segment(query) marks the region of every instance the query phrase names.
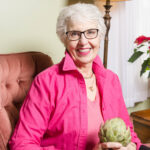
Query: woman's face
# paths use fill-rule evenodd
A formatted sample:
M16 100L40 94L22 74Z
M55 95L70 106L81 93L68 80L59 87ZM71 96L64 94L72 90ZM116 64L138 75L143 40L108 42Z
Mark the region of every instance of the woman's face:
M66 37L65 45L67 50L68 50L74 61L77 66L81 66L87 64L91 64L96 56L99 50L100 46L100 39L99 32L97 36L98 37L91 39L87 39L84 34L81 34L81 38L77 40L72 41L67 38ZM90 29L98 29L98 27L96 23L92 22L87 22L83 23L70 21L68 25L67 31L78 31L83 32ZM74 33L75 32L71 33L76 36L76 32ZM90 31L86 34L91 34L91 31Z

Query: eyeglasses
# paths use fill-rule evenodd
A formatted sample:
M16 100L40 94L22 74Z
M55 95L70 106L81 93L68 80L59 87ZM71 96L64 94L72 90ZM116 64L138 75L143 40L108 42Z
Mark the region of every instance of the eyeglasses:
M80 39L82 34L84 34L85 38L88 39L93 39L97 37L98 33L99 30L97 29L89 29L87 30L82 32L78 31L70 31L66 32L67 38L72 41L75 41Z

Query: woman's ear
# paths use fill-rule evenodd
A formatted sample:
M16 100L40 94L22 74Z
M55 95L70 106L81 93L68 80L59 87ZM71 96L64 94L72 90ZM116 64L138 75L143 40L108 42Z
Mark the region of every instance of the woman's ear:
M67 47L67 38L65 37L64 36L63 43L65 47L66 49Z

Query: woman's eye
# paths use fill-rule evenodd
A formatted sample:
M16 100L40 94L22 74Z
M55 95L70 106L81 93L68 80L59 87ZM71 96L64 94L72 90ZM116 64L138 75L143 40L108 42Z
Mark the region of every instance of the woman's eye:
M91 30L90 30L86 32L88 33L86 34L94 34L95 32Z
M79 34L77 32L73 32L72 31L71 36L77 36Z

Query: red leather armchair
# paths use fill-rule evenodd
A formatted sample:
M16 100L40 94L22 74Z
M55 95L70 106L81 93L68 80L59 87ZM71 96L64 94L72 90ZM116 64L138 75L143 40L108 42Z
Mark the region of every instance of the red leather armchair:
M8 149L8 141L13 131L15 126L18 119L19 113L20 108L29 89L32 81L36 75L40 72L53 64L51 58L47 55L40 52L23 52L25 53L4 54L0 55L0 150L4 150Z

